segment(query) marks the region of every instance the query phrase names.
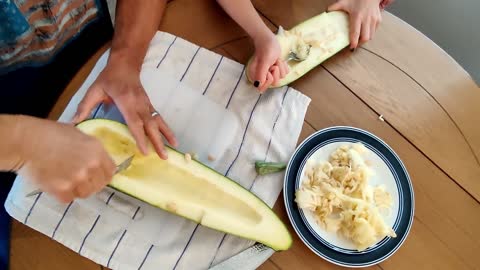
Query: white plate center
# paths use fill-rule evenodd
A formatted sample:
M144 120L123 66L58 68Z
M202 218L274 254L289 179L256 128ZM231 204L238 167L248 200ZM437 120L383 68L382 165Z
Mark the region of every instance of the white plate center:
M364 144L368 150L363 156L366 162L375 173L369 178L369 185L373 187L383 185L392 198L392 205L389 215L382 215L387 225L393 228L399 212L400 201L399 188L392 171L387 164L381 157L371 150L369 146ZM310 211L300 209L304 216L308 224L309 229L317 238L319 237L330 244L336 247L347 250L356 251L355 245L349 240L335 233L327 231L317 224L313 215ZM324 161L328 161L330 154L336 150L340 146L351 144L350 142L332 142L318 149L310 156L308 160L312 160L316 162ZM301 171L300 186L307 177L305 175L305 165L303 164Z

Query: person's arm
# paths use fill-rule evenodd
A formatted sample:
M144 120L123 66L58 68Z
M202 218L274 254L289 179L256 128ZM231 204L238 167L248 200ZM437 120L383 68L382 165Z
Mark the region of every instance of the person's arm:
M83 133L72 125L20 115L0 115L0 171L10 171L15 172L38 185L41 190L50 193L62 202L69 202L78 197L84 198L100 190L111 181L114 172L116 168L114 163L100 142L94 138Z
M166 0L117 0L116 23L110 56L107 65L90 88L78 108L76 115L73 120L74 123L80 122L89 116L90 112L101 102L114 102L117 106L125 119L136 141L139 149L147 155L148 138L161 158L167 159L167 154L164 148L162 134L171 145L176 146L177 142L172 132L158 113L152 116L154 109L142 86L140 79L140 70L150 42L157 30L166 4Z
M264 91L269 86L275 84L288 73L288 66L280 59L281 49L275 36L262 20L256 11L250 0L216 0L222 7L247 33L253 40L255 47L255 55L248 75L255 80L255 85L260 91Z
M19 117L10 115L0 115L0 171L15 171L19 169L22 165L22 159L19 150L21 142L21 134L19 126Z
M149 45L159 26L166 6L166 0L118 0L115 18L116 23L109 61L113 64L117 64L121 65L126 63L139 72Z
M262 39L271 36L272 32L266 25L262 20L256 11L250 0L216 0L222 7L229 16L246 31L249 36L254 40Z

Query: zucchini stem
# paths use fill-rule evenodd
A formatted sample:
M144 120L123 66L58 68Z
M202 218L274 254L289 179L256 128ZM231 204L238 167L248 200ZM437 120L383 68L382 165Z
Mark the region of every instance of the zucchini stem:
M260 161L256 161L255 163L255 167L258 174L263 175L274 173L282 171L286 168L287 164L286 163L276 162L270 162Z

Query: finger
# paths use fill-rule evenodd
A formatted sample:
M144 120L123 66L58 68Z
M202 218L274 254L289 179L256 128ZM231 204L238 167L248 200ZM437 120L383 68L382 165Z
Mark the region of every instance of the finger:
M170 145L174 147L178 147L178 142L173 132L168 125L161 116L162 115L157 114L154 118L154 119L157 123L158 127L158 129L162 134ZM149 107L151 112L155 112L156 110L148 99Z
M74 196L72 195L67 196L63 195L58 195L52 194L53 196L57 198L57 200L61 203L67 204L72 202L74 200Z
M334 3L327 8L327 11L335 11L342 10L344 9L344 5L343 1L338 1Z
M105 95L102 89L97 85L93 85L87 92L83 99L82 100L78 105L77 110L74 117L72 118L72 122L76 124L86 119L90 114L93 109L101 102L105 99Z
M259 88L259 91L263 93L272 83L273 81L273 77L271 73L269 71L267 74L267 78L263 85L262 84Z
M284 66L286 71L286 76L290 71L290 69L288 64L286 63L288 62L282 61L281 61L283 65Z
M85 185L89 186L88 196L94 193L96 193L103 189L110 181L116 168L113 161L109 160L110 157L103 156L102 161L99 167L95 168L92 172L90 177ZM80 185L84 185L83 181ZM109 161L112 163L109 165ZM79 186L78 189L82 189Z
M102 166L101 171L97 174L98 176L90 179L91 187L90 195L96 193L100 192L103 188L111 182L114 173L116 169L115 165L114 164L112 160L113 167L112 171L109 165L108 167L110 168L106 169Z
M101 169L102 169L100 181L94 181L95 187L96 192L97 192L102 189L111 182L111 181L116 170L116 166L114 162L108 154L108 153L104 152L104 156Z
M282 60L278 59L275 64L279 67L280 75L280 79L283 79L286 75L287 71L285 66Z
M365 21L367 22L362 23L361 34L360 41L362 44L365 43L370 40L370 20Z
M156 123L157 121L158 128L168 142L168 143L174 147L178 147L178 142L173 132L164 120L160 115L158 115L155 117Z
M93 186L92 180L87 180L76 186L73 193L74 193L75 197L82 198L86 198L92 194L94 189L94 184Z
M90 194L98 193L99 192L107 185L109 181L105 180L108 179L105 174L101 179L97 179L95 180L91 179L91 192Z
M132 112L130 117L126 121L131 133L135 139L138 148L139 148L143 155L148 155L147 135L146 134L144 128L145 123L143 121L139 114Z
M272 85L275 86L278 84L280 77L280 71L278 66L276 65L274 66L273 66L270 70L272 74L273 78L273 80Z
M48 193L52 194L58 201L59 201L63 203L68 203L72 202L75 197L73 193L74 192L68 191L53 191Z
M257 57L257 62L254 76L255 82L254 84L259 86L264 84L267 78L268 69L270 68L270 64L266 61Z
M381 21L382 21L382 17L381 12L378 12L378 15L375 26L375 31L377 30L380 25Z
M157 122L152 118L147 122L146 121L145 130L147 135L152 143L153 146L156 152L160 157L161 158L165 160L168 159L168 155L165 149L164 148L164 144L158 128Z
M113 104L114 102L112 98L108 96L106 96L103 101L105 104Z
M351 50L354 50L358 45L358 43L360 35L361 24L360 17L358 16L353 16L355 17L351 17L350 24L350 46Z
M135 109L135 104L127 100L128 101L117 102L117 105L125 120L130 131L136 142L138 148L139 148L143 155L148 155L147 140L144 128L144 124L142 119Z
M373 39L376 29L377 25L377 20L373 19L372 19L370 23L370 40Z

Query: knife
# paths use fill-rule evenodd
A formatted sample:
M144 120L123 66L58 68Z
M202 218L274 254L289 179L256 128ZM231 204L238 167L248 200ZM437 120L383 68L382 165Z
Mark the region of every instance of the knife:
M208 269L211 270L251 270L256 269L266 261L270 256L274 254L274 250L260 243L256 243L256 244L249 248Z
M134 157L134 155L133 155L124 160L123 162L116 166L116 170L114 173L114 175L122 171L123 171L129 167ZM40 189L37 189L27 194L26 197L30 197L38 194L42 192Z

